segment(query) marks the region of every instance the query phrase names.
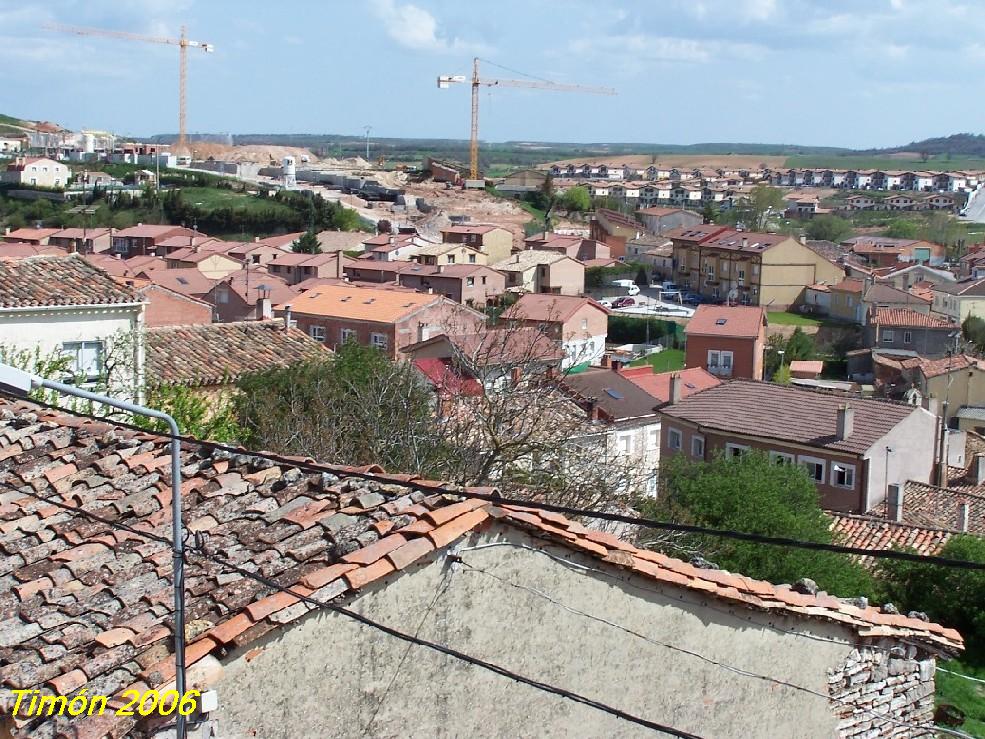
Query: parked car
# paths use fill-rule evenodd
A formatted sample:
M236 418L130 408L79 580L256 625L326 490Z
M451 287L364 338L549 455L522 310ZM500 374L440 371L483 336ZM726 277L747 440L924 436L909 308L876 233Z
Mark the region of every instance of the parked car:
M662 290L667 291L680 291L680 287L676 283L672 281L664 281L660 286Z
M602 299L597 301L601 306L611 309L613 306L612 300L606 299Z
M628 295L633 296L639 294L640 290L639 286L632 280L628 279L618 279L611 282L614 287L625 289Z
M633 306L636 304L636 300L632 297L628 296L623 296L615 299L612 303L612 308L623 308Z
M682 303L690 305L698 305L706 302L706 298L698 293L687 291L682 296Z

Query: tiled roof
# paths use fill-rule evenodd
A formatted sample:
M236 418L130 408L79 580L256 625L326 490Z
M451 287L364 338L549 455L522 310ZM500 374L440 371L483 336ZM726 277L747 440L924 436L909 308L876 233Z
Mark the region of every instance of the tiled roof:
M978 297L985 296L985 278L967 278L954 282L945 282L935 285L935 290L952 295Z
M208 245L208 248L215 251L224 251L235 245L236 242L226 242L204 235L175 235L158 242L156 246L168 248L184 248L197 246L200 247Z
M721 381L702 367L698 367L660 373L654 373L652 365L642 367L632 367L621 369L620 373L659 402L665 403L670 401L670 384L672 376L679 375L681 382L681 398L687 397L703 390L719 385Z
M863 280L855 278L847 278L829 287L829 290L862 295L865 285Z
M564 254L555 251L528 249L515 253L506 259L489 266L499 271L516 272L524 272L537 266L553 264L566 259L571 259Z
M856 454L861 454L908 416L926 411L912 406L871 399L856 398L849 400L826 393L748 380L731 380L683 399L677 404L663 408L662 413L713 429L756 437L791 441L811 446ZM838 440L836 429L838 408L847 403L855 410L853 432L846 440Z
M565 376L562 380L563 386L576 395L578 399L594 402L608 420L617 421L656 415L657 400L628 378L609 368L590 368L583 371Z
M789 363L789 368L792 373L803 372L801 373L820 374L823 370L824 361L820 360L794 360Z
M231 262L240 263L242 260L236 258L227 253L227 248L212 248L212 244L201 247L183 248L177 249L167 255L167 259L175 261L196 264L218 256Z
M911 549L922 555L937 555L953 534L944 530L891 521L881 517L840 513L828 513L832 520L831 528L836 543L846 546L869 549ZM860 561L867 566L874 566L878 560L871 557L860 557Z
M0 242L0 258L17 258L46 255L51 256L63 256L69 253L65 248L56 246L44 245L37 245L25 242Z
M146 377L149 385L180 385L199 386L223 384L235 381L244 375L293 364L327 355L324 346L296 328L286 331L282 320L190 325L181 325L150 328L146 330Z
M968 532L985 536L985 487L958 480L949 482L949 487L945 488L910 480L905 484L903 498L903 522L917 526L947 530L953 532L961 531L958 519L961 505L967 502L969 509ZM888 503L885 501L868 513L884 518L888 518Z
M420 247L413 256L441 256L453 251L456 251L464 248L477 253L482 253L481 251L465 244L447 243L430 244Z
M94 228L68 228L60 230L52 236L61 239L69 238L74 239L79 239L83 238L90 239L96 239L111 233L111 229L96 227Z
M42 689L68 695L85 688L89 695L119 696L124 689L159 688L174 678L171 628L171 547L33 498L49 496L152 535L170 539L169 446L168 439L48 412L28 403L0 402L0 475L4 481L0 551L0 645L0 685L7 689ZM377 467L325 467L307 472L291 464L185 444L183 450L183 507L188 529L206 535L208 548L222 558L324 603L355 595L474 532L494 526L517 526L533 536L669 589L686 589L731 606L790 617L805 625L834 621L863 639L897 638L919 641L932 649L951 652L961 648L961 635L940 625L854 606L822 593L812 596L719 570L707 570L630 544L555 514L514 506L498 506L456 495L460 489L405 475L386 475ZM187 665L243 648L303 617L311 609L296 597L234 573L213 560L193 554L186 563ZM138 719L107 712L104 716L51 718L55 731L77 736L125 735ZM21 736L37 734L19 718L15 731ZM10 695L3 696L5 713L11 706Z
M971 367L976 367L979 369L984 369L982 360L966 355L957 355L933 360L920 357L914 364L925 377L930 378Z
M4 239L10 241L35 241L45 239L57 234L62 229L54 228L21 228L10 231L12 232L3 236Z
M192 236L198 236L202 235L191 229L178 226L166 225L141 224L136 226L120 230L115 233L113 237L128 238L141 238L162 239L177 235Z
M304 232L290 233L272 236L260 239L257 243L261 243L288 251L291 250L292 245L304 235Z
M244 269L229 274L219 280L216 286L223 285L229 289L248 305L255 305L261 297L268 297L273 304L282 304L292 301L300 294L298 290L290 286L280 277L255 269Z
M456 225L441 229L441 233L470 234L485 234L498 229L505 230L503 227L494 225Z
M442 296L437 295L396 291L346 285L329 285L306 291L293 299L292 307L295 313L302 314L389 323L395 323L407 315L425 306L445 300Z
M767 321L765 308L760 306L731 306L706 304L697 306L694 314L685 327L685 335L716 336L750 338L758 337Z
M36 256L20 258L0 258L0 308L19 308L40 306L98 305L136 303L142 301L132 289L120 284L104 271L92 265L80 256L74 254L63 256Z
M503 318L520 320L562 322L566 321L577 311L586 305L591 305L608 315L609 310L590 298L548 294L528 293L521 296L519 300L507 309L503 314Z
M146 278L157 284L180 293L194 297L201 297L208 293L215 285L216 281L205 276L197 267L175 269L156 269L140 273Z
M957 325L946 319L933 316L908 309L896 308L878 308L870 319L871 323L886 327L897 327L906 328L913 327L943 329L956 329Z
M482 368L535 361L548 362L559 360L563 357L563 352L558 344L536 327L522 327L506 330L484 330L478 333L450 335L439 334L420 342L403 347L402 351L412 357L416 351L446 342L449 358L454 356L467 365Z
M720 225L710 224L703 225L686 226L671 230L664 234L665 238L703 243L719 235L729 231L729 229Z

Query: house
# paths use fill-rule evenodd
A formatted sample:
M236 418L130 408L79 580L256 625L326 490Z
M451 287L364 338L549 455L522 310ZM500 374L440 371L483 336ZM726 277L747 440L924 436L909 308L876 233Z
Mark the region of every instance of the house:
M653 235L661 235L670 230L695 226L702 224L703 218L699 213L678 208L664 207L646 207L636 211L637 217L647 232Z
M870 510L885 500L888 484L903 484L908 480L929 481L935 461L936 416L923 408L874 399L846 399L823 392L745 380L732 380L693 395L661 409L663 434L662 455L681 453L705 460L717 454L738 455L749 450L766 451L777 463L802 464L817 485L824 509L859 513Z
M408 233L384 233L363 240L364 254L360 255L360 259L379 261L390 261L407 260L421 248L432 243L418 236L416 230Z
M763 380L763 367L766 344L766 328L768 324L765 308L757 306L699 305L685 327L686 345L685 350L685 367L701 367L717 377Z
M223 242L174 250L166 257L167 269L181 269L194 268L210 279L221 279L234 272L241 270L244 266L241 261L230 256L226 252L228 246Z
M337 251L332 253L313 254L297 253L283 253L267 262L266 269L270 274L282 279L290 285L295 285L311 278L333 278L342 279L345 274L345 268L357 262L345 256L343 252Z
M260 270L242 270L230 274L214 283L210 289L202 296L203 300L214 306L214 321L224 323L272 318L271 306L290 302L300 294L298 290L279 277Z
M245 265L260 266L268 266L270 262L279 257L294 253L275 246L263 243L258 239L253 241L241 242L226 242L226 253L230 258L238 260ZM330 250L324 250L327 254Z
M282 319L198 325L178 325L150 328L146 332L146 381L149 388L180 386L192 389L200 398L215 399L229 395L235 389L235 383L245 376L309 361L315 361L330 356L323 343L315 341L302 331L286 327Z
M20 138L0 136L0 154L8 155L20 152L24 145L24 140Z
M110 250L115 229L107 228L65 228L51 235L48 239L49 245L61 247L70 252L93 253L104 253Z
M514 253L511 257L503 261L492 264L492 268L505 275L507 290L575 296L582 294L585 288L585 265L558 252L531 249Z
M396 273L396 278L399 285L422 292L432 292L443 295L454 302L473 308L482 309L494 303L496 298L506 291L506 277L500 272L492 268L478 264L459 264L432 266L426 266L412 263Z
M497 191L517 195L532 192L539 192L544 188L548 173L542 170L530 169L525 169L512 172L500 181L496 186Z
M439 243L420 247L411 257L411 261L430 266L461 265L487 265L489 256L475 247L457 243Z
M921 263L906 266L900 265L896 269L880 274L879 282L889 284L898 289L909 291L912 287L926 283L938 284L942 282L954 283L957 279L953 273L944 269L934 268Z
M120 385L114 389L126 397L134 398L143 367L143 348L139 337L144 321L144 301L132 288L122 284L78 255L40 256L0 260L0 344L9 349L36 351L41 359L59 355L68 357L71 375L84 385L106 379L107 360L119 344L115 363L124 368L112 381Z
M146 279L153 283L187 296L202 300L208 295L217 282L207 277L195 268L183 269L161 269L140 269L133 273L131 269L125 269L124 276L129 277L134 276ZM119 262L128 262L132 260L115 260ZM144 259L139 257L131 259ZM101 262L97 265L102 266Z
M122 278L124 283L131 286L146 304L144 319L144 324L147 328L178 325L185 326L208 324L212 322L213 308L211 304L142 278Z
M866 286L864 280L856 278L846 278L827 287L830 297L828 313L832 318L861 325L865 323L866 311L861 299Z
M797 379L819 379L823 370L824 362L820 360L794 360L789 363L790 377Z
M112 252L127 257L138 255L143 256L152 256L158 254L158 244L174 236L195 237L200 235L197 231L180 226L139 224L136 226L119 230L112 237Z
M475 332L484 325L484 316L441 295L425 294L349 285L328 285L306 291L293 299L290 304L279 304L276 309L280 314L293 316L299 328L318 341L333 349L347 341L355 341L363 345L376 347L392 358L397 358L404 347L427 339L439 333L457 334Z
M609 311L590 298L528 293L521 296L519 300L503 312L502 319L509 326L531 326L539 328L555 341L559 342L565 355L562 369L585 366L598 362L604 354Z
M49 246L50 238L59 233L62 229L54 228L21 228L13 230L6 228L2 239L4 243L25 243L37 246Z
M969 481L960 480L956 486L943 487L910 480L886 500L869 512L871 518L924 529L935 533L932 538L942 540L941 547L952 535L969 533L985 537L985 489L977 478L982 463L980 454L970 465L969 472L975 478Z
M555 251L576 260L584 262L593 260L610 258L610 248L604 243L577 235L552 233L539 233L524 239L525 248L543 251Z
M183 251L193 248L211 248L212 251L225 252L236 242L227 242L196 232L194 235L180 235L172 236L157 242L157 256L168 257L176 251Z
M924 357L939 357L949 352L956 351L959 343L961 327L950 320L903 308L877 308L870 310L867 324L863 332L863 346L867 348L894 349L911 350Z
M985 361L961 353L937 359L919 358L903 362L899 373L907 385L916 389L923 398L931 399L941 405L941 413L953 429L979 432L983 425L981 409L985 407ZM942 406L947 400L947 407Z
M669 231L664 235L673 242L677 283L705 296L753 305L769 305L772 310L784 310L800 302L807 287L819 283L833 283L843 278L843 268L796 239L786 235L735 231L721 226L710 224Z
M376 465L357 468L272 458L253 451L231 454L191 441L182 446L189 556L185 565L188 686L218 698L198 723L204 735L259 736L415 735L516 736L541 726L563 735L612 736L643 733L620 717L543 692L547 684L697 736L794 736L809 731L826 737L896 729L901 716L918 731L933 732L935 659L958 653L963 641L955 630L799 587L777 586L648 551L540 508L499 505L475 497L484 491L386 473ZM1 408L10 432L0 436L0 469L7 487L7 546L36 556L29 569L21 566L6 593L10 613L5 622L5 679L10 688L64 695L109 695L114 706L128 687L164 692L174 680L171 625L170 515L161 477L169 462L168 438L108 424L94 426L34 405L3 400ZM119 736L157 733L155 719L108 710L101 715L4 716L3 730L12 736ZM53 511L50 502L71 490L88 502ZM578 649L559 649L559 637L580 634ZM489 671L499 666L526 682L522 685ZM709 710L701 701L745 710ZM504 624L523 624L503 639ZM418 646L393 637L412 633ZM444 645L444 655L420 643ZM815 685L810 693L789 685Z
M947 251L945 246L923 240L899 239L877 236L860 236L847 239L841 243L852 253L859 257L864 265L875 267L893 267L899 262L914 262L938 267L946 260Z
M653 275L672 280L674 274L673 251L673 242L662 237L651 237L645 236L638 239L634 239L627 242L627 254L630 259L649 265Z
M256 243L264 244L281 250L285 252L291 252L295 243L299 241L301 237L305 235L305 232L290 232L292 233L279 234L258 239Z
M451 226L441 229L442 241L448 243L464 244L479 250L486 255L490 264L507 258L513 250L513 233L505 228L493 225L474 225L462 224Z
M16 157L13 162L7 164L5 171L0 174L0 182L16 184L24 186L50 188L65 188L70 182L70 171L68 166L51 159L43 157Z
M325 230L317 233L319 245L323 253L327 253L339 251L364 251L364 247L363 243L366 236L365 232L355 231L347 231Z
M960 324L971 315L985 318L985 276L966 278L952 282L942 281L932 287L933 297L932 310L945 316Z
M878 309L886 309L899 308L914 311L918 313L929 314L932 303L920 295L908 290L902 290L880 280L866 285L862 295L862 302L868 312Z
M618 212L603 208L597 208L590 224L590 238L604 243L609 246L611 256L618 259L626 257L626 244L629 240L637 238L643 234L644 228L641 224L629 217Z
M844 208L849 211L868 210L873 209L877 202L872 196L858 194L854 194L844 198Z

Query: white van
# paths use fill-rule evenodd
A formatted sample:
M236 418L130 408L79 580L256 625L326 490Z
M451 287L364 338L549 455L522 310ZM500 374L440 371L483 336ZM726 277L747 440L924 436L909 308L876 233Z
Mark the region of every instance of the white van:
M621 279L610 282L613 286L622 288L627 291L627 295L632 296L638 295L640 291L639 287L632 279Z

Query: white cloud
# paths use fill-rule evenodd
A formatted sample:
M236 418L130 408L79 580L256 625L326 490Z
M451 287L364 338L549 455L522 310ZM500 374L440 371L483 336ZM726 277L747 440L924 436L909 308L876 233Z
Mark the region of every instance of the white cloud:
M612 57L621 63L627 57L632 57L645 61L657 62L706 63L726 58L754 58L767 53L765 47L747 43L640 34L625 34L578 39L570 43L570 51L592 57Z
M483 44L445 35L441 32L437 19L428 11L410 3L399 4L396 0L374 0L372 4L373 11L382 22L387 35L400 45L411 50L443 53L456 52L485 53L488 47Z
M761 21L765 21L770 19L777 13L777 4L776 0L747 0L744 4L745 14L754 20Z

